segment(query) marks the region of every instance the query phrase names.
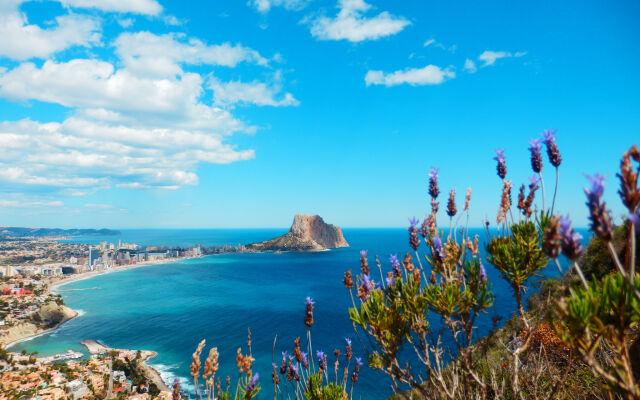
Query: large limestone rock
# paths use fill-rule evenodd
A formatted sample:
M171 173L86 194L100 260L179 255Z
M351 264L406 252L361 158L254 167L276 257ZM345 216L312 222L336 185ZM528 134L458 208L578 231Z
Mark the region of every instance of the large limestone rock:
M297 214L288 233L279 237L264 242L251 244L246 247L250 250L257 251L316 251L349 246L344 237L340 228L330 224L326 224L321 217L317 215L313 216L301 214Z

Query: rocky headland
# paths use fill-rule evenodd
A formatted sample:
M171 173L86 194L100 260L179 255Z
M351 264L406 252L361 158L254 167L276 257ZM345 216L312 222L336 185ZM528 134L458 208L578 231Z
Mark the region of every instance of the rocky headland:
M323 219L317 215L312 216L301 214L297 214L289 231L285 234L276 238L263 242L250 244L246 246L247 250L252 251L318 251L349 246L343 235L340 227L325 223Z

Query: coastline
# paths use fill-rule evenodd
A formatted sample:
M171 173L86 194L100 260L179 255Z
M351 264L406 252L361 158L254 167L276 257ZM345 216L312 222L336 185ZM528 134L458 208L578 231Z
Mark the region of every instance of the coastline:
M93 278L97 276L124 271L136 268L170 264L174 262L197 258L205 257L205 255L181 257L169 260L153 261L127 265L113 268L105 271L90 271L78 274L74 274L51 283L48 290L54 294L61 287L74 282ZM38 330L35 332L26 332L14 340L1 347L7 349L20 343L28 341L40 336L53 332L58 329L65 323L81 315L78 311L72 309L65 305L74 315L66 317L53 327L45 330ZM154 352L148 352L153 353L146 356L141 365L148 378L158 386L162 390L171 391L170 387L162 378L161 373L146 362L154 357L158 354Z
M49 288L50 292L55 292L62 286L78 281L86 280L94 277L142 267L146 267L170 264L174 262L198 258L206 257L206 255L200 255L198 256L179 257L166 260L152 261L148 261L111 268L107 270L93 271L84 272L77 274L73 274L68 277L65 277L59 280L50 283Z
M63 324L80 315L79 312L70 308L65 306L73 315L66 316L59 322L54 326L50 328L42 330L36 328L35 332L24 333L17 336L22 336L13 340L5 344L0 343L0 347L4 348L5 350L17 344L28 341L35 338L52 332L60 328ZM32 324L21 324L15 327L18 328L26 328L25 325L29 325L36 326Z

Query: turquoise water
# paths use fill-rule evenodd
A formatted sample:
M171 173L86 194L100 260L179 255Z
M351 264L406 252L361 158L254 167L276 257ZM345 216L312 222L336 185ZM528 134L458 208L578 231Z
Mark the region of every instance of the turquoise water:
M37 351L46 356L71 349L86 352L80 341L93 338L111 347L152 350L159 355L149 362L162 373L166 382L180 376L187 390L191 354L201 339L207 339L206 355L210 346L217 346L220 352L221 376L236 376L235 357L237 347L246 345L247 327L252 329L254 368L262 376L263 398L269 398L273 392L270 376L274 335L277 335L276 360L282 350L291 351L293 338L307 334L303 322L305 296L311 296L316 302L312 332L313 348L332 354L334 348L344 349L344 337L353 338L355 356L363 356L346 311L352 301L341 283L345 269L359 271L359 250L367 249L373 254L380 254L385 265L390 253L404 253L408 248L408 234L404 229L345 229L344 233L352 247L316 253L248 254L218 255L107 274L65 285L63 289L100 287L99 290L61 292L68 306L80 311L81 316L70 321L54 332L16 345L11 350ZM279 230L205 230L165 231L149 230L145 231L124 231L121 240L143 244L177 245L243 243L268 239L283 232ZM493 313L479 317L477 324L480 332L487 332L491 324L491 316L496 313L506 318L515 310L509 287L499 279L499 273L491 267L486 266L497 298ZM364 368L354 392L354 398L383 399L392 393L386 375ZM104 238L76 238L81 242L99 242ZM557 273L554 265L547 268L550 275Z

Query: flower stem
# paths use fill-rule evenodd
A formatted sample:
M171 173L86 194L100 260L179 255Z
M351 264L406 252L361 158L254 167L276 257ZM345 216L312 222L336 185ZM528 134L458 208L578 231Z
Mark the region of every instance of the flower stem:
M556 197L558 185L559 185L559 168L557 167L555 167L556 173L556 179L555 184L553 197L551 211L551 215L553 215L553 211L555 204Z

